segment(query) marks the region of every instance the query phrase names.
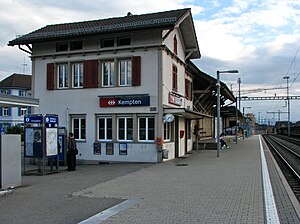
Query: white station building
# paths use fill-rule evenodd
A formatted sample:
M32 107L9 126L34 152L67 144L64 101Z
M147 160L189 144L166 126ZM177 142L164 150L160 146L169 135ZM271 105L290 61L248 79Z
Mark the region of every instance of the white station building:
M34 98L39 98L39 107L34 108L33 114L57 114L59 118L59 126L64 127L75 135L79 151L78 159L85 161L162 162L162 151L166 157L168 151L168 159L179 157L192 150L192 120L204 118L204 114L193 111L193 75L189 70L190 59L201 58L190 8L170 11L140 15L129 14L123 17L53 25L49 25L10 41L8 45L13 46L17 45L20 49L29 53L32 61L32 93Z

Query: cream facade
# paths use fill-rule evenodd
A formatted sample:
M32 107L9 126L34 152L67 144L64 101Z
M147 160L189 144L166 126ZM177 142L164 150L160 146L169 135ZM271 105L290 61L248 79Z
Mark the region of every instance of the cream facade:
M125 29L112 32L99 33L91 35L87 33L74 37L63 30L64 38L58 38L48 37L50 32L37 31L37 36L41 35L46 40L24 39L11 41L10 45L24 45L28 47L32 60L32 84L33 96L40 99L40 106L34 109L35 114L57 114L59 118L59 125L74 133L77 143L79 152L78 159L86 162L93 161L158 162L163 161L163 155L169 154L165 160L181 156L192 150L192 120L202 118L201 114L193 112L192 89L193 76L187 69L187 61L194 58L199 58L200 54L194 29L190 9L185 9L133 17L129 16L124 19L135 19L135 23L114 22L114 26L135 25L139 22L148 24L148 17L159 16L164 19L157 19L153 18L151 24L157 22L157 26L134 29L129 31ZM74 28L69 33L78 31Z

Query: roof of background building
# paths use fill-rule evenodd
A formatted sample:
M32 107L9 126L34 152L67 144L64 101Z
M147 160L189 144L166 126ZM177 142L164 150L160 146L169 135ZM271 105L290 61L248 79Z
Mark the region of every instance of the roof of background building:
M184 16L189 13L190 15L190 9L181 9L175 10L162 12L139 15L133 15L129 13L124 17L120 17L96 20L80 22L69 23L52 25L48 25L40 29L34 31L30 33L19 37L13 40L9 41L8 45L11 46L22 44L29 44L54 40L68 38L72 38L82 36L88 36L102 34L107 33L122 32L140 30L150 29L157 28L172 28L179 23Z
M19 89L30 90L31 88L31 75L17 74L15 73L10 76L4 79L0 82L0 88L11 89Z

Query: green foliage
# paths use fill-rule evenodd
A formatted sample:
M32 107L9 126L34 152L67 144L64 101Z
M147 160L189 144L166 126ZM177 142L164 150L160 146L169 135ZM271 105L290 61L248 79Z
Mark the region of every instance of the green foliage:
M9 134L22 134L23 130L21 129L23 128L17 125L14 125L14 126L7 128L6 133Z

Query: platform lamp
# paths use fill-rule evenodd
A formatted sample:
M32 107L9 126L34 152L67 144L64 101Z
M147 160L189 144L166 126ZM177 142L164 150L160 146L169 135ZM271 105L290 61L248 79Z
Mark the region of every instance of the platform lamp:
M243 107L243 123L244 127L243 134L243 140L245 137L245 117L244 113L245 109L251 109L251 107Z
M217 157L221 156L220 155L220 123L220 109L221 111L220 104L220 74L223 73L238 73L238 70L228 70L224 71L217 71L217 137L216 135L217 141Z

